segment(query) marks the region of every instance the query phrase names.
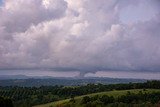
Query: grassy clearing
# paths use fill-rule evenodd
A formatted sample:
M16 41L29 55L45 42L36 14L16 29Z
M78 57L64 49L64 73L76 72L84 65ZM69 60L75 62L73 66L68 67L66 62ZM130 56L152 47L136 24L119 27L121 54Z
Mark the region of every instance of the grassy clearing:
M116 97L121 96L127 94L128 91L130 91L132 93L138 93L140 91L144 92L148 93L155 92L160 92L160 90L158 89L147 89L144 91L142 90L144 89L131 89L133 90L116 90L112 91L104 92L95 93L86 95L75 97L76 103L74 104L78 106L77 107L81 104L80 103L81 99L85 96L95 96L96 95L100 96L105 95ZM65 104L63 103L68 103L70 99L65 99L67 100L63 100L49 103L35 106L33 107L56 107L58 105Z

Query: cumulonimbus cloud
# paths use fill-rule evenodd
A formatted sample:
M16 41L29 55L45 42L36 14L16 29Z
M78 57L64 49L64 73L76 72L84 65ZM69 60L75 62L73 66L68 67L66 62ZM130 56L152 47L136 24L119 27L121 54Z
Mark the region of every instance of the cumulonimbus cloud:
M4 0L1 6L0 11L0 68L53 68L62 71L72 70L76 70L83 73L88 72L111 70L130 70L158 71L160 68L160 49L159 45L160 41L160 29L159 12L157 4L158 0L141 0L143 1L135 0L136 1L128 0L127 2L116 0L76 0L78 1L70 0ZM138 21L134 23L123 23L120 17L122 9L131 5L136 5L147 3L157 11L155 15L149 19L144 21Z

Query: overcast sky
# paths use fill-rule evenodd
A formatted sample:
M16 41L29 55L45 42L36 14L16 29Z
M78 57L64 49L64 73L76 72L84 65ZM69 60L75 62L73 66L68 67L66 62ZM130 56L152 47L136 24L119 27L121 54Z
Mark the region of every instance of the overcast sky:
M100 77L103 76L108 77L137 78L160 79L160 4L160 0L0 0L0 71L1 75L19 74L30 75L44 75L66 77L78 76L96 76Z

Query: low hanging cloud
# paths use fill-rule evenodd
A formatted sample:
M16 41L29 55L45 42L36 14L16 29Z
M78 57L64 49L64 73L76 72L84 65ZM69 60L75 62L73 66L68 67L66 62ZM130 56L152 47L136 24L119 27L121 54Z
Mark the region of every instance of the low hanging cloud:
M118 71L155 71L159 72L160 66L160 23L159 19L160 17L159 0L130 0L126 1L122 0L76 0L78 1L70 0L4 0L0 8L0 68L17 68L21 69L26 68L45 68L52 69L56 71L79 71L82 75L88 72L105 71L109 70ZM150 13L152 13L150 17L144 20L137 20L131 23L124 23L125 19L121 20L122 11L130 6L141 6L140 9L148 5L151 9ZM134 15L133 20L137 19Z

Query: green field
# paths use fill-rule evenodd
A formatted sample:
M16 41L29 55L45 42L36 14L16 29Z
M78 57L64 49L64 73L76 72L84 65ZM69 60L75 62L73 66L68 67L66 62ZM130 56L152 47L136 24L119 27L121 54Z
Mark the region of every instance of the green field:
M75 105L77 106L81 105L80 104L81 99L85 96L92 96L99 95L100 96L105 95L117 97L120 96L127 94L128 91L130 91L132 93L138 93L140 91L148 93L155 92L160 92L160 90L158 89L146 89L145 91L142 89L134 89L130 90L119 90L120 91L117 90L105 92L95 93L81 96L75 97L75 101L76 101ZM49 103L41 105L33 106L36 107L56 107L58 105L65 104L63 103L68 103L70 99L65 99L67 100L63 100Z

